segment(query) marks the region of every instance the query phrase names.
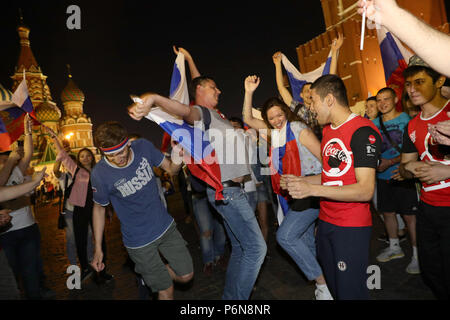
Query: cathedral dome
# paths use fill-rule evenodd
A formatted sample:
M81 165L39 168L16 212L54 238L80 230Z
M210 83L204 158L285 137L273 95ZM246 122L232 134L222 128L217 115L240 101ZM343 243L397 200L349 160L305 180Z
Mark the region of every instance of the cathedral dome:
M43 101L36 109L36 114L37 120L41 122L52 121L58 121L61 117L61 112L54 102L53 104L53 102L46 100Z
M69 76L68 74L69 79L67 84L61 94L61 99L63 103L70 101L77 101L84 102L85 97L84 93L80 90L73 80L69 69Z

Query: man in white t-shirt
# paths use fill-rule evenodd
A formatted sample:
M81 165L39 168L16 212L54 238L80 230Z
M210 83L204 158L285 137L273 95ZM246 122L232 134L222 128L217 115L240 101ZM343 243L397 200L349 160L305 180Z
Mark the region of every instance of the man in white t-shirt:
M12 218L11 223L12 227L0 234L0 245L3 249L13 272L21 277L23 282L26 299L42 299L41 282L43 274L42 267L42 260L40 254L40 233L39 228L35 220L30 204L31 204L29 194L18 198L2 203L4 207L13 210L9 213ZM31 177L27 177L25 173L29 166L33 152L33 144L31 132L32 121L27 115L24 121L24 135L23 144L19 141L12 156L7 158L1 155L0 164L2 173L0 176L0 185L5 185L5 178L7 186L19 185L27 181Z

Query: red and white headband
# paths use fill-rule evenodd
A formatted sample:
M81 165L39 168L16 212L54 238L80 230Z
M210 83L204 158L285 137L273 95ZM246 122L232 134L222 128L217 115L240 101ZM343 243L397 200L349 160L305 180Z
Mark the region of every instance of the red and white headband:
M122 151L127 145L127 144L129 140L127 136L122 142L115 146L105 148L101 148L100 146L100 150L105 154L108 155Z

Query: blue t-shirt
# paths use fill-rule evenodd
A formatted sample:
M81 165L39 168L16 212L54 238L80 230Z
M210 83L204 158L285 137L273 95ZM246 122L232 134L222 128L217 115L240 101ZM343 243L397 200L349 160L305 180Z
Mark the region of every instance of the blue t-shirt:
M159 167L165 156L150 142L144 139L139 139L131 142L132 157L130 163L124 167L118 167L102 158L92 171L91 179L94 201L100 205L105 206L111 203L120 221L124 245L129 248L136 248L144 246L157 239L166 231L173 221L161 200L152 166Z
M411 118L408 114L403 112L395 118L388 121L383 122L391 138L399 147L401 150L402 144L403 133L407 125ZM383 139L381 152L381 158L392 159L400 155L396 148L391 144L389 140L386 136L381 128L379 116L373 120L373 122L379 130ZM394 170L399 168L399 163L397 163L382 172L377 172L377 178L384 180L390 180Z

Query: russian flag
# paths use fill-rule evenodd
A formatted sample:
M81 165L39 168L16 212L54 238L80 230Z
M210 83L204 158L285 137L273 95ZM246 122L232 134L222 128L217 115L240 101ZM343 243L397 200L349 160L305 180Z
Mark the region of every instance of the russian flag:
M398 111L402 111L401 98L403 93L404 83L403 72L407 67L407 62L413 54L409 50L405 48L397 38L383 27L377 29L377 33L383 64L385 75L386 85L396 91L399 100L396 107Z
M6 151L10 149L11 141L7 129L5 122L3 121L3 117L8 115L6 113L2 112L1 111L10 107L14 106L12 102L11 103L12 95L11 91L10 91L6 89L0 84L0 147L0 151Z
M170 84L169 98L176 100L184 104L189 105L189 97L187 85L187 82L185 78L185 72L184 55L180 52L177 56L175 61ZM167 150L170 145L170 141L171 137L167 132L164 132L160 149L163 153L167 153Z
M271 178L273 190L278 196L279 204L277 216L280 225L285 215L289 209L288 201L290 197L287 191L280 188L280 179L282 174L291 174L297 176L301 176L301 167L299 153L295 136L290 127L290 122L286 122L286 125L280 130L272 130L272 145L270 159Z
M216 200L223 200L222 189L220 167L217 160L214 149L205 135L205 132L201 129L190 125L179 118L166 112L160 108L157 107L152 109L146 118L157 123L163 130L182 146L185 151L189 153L190 157L187 162L188 167L192 174L205 182L216 190ZM189 98L186 80L184 59L184 55L180 52L175 61L170 88L170 98L184 104L189 105Z
M32 118L36 120L32 102L29 96L27 84L25 76L15 91L10 97L11 101L3 101L0 105L0 122L3 122L0 126L0 132L3 136L2 149L9 150L9 145L16 141L24 132L23 123L26 112L30 114ZM9 97L8 93L3 93L2 96ZM9 137L10 140L6 139L5 131ZM5 147L7 143L9 143L8 147Z
M288 60L284 54L282 54L282 62L288 76L292 93L293 99L302 103L303 103L303 99L300 96L303 86L308 82L313 82L321 76L325 75L330 73L331 57L331 50L326 61L323 63L316 69L308 73L303 74Z

